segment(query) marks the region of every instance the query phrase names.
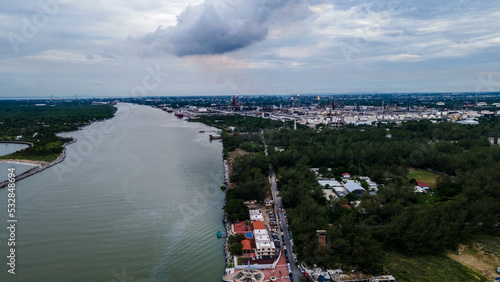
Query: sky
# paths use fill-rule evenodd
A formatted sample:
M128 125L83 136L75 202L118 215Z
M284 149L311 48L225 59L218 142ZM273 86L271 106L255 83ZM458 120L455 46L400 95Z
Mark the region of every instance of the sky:
M500 91L500 1L464 0L367 1L349 0L139 0L39 0L35 1L0 1L0 97L53 97L74 96L101 97L212 95L241 95L321 93L479 92Z

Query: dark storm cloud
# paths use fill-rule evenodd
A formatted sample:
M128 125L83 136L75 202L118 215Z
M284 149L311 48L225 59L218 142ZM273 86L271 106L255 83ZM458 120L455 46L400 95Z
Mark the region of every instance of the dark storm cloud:
M268 33L270 24L273 20L273 16L282 17L281 10L291 7L301 6L307 8L307 6L295 0L209 0L197 6L188 6L178 17L177 25L164 28L160 26L157 30L138 39L145 44L151 45L156 49L168 52L180 56L203 54L220 54L240 49L264 39ZM303 13L307 14L309 10L305 9Z

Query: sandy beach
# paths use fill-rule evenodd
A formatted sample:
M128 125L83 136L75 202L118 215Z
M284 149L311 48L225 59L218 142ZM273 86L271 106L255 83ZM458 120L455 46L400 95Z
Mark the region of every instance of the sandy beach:
M0 162L3 163L17 163L21 164L32 165L41 166L47 164L47 162L45 161L38 161L22 159L0 159Z

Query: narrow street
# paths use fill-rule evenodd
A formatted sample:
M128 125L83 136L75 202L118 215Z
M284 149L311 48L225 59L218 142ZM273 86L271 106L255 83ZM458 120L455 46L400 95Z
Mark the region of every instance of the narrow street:
M275 215L278 220L279 218L279 225L282 232L282 236L286 239L283 246L287 246L285 252L286 252L290 261L290 267L292 271L293 277L293 281L308 281L298 268L295 263L295 255L292 250L291 240L291 236L289 230L287 226L287 221L285 215L285 211L282 205L281 198L279 195L279 192L277 188L276 176L272 164L269 167L269 179L271 186L271 191L274 203L275 209ZM263 141L265 148L265 154L267 158L268 156L267 145L264 138Z

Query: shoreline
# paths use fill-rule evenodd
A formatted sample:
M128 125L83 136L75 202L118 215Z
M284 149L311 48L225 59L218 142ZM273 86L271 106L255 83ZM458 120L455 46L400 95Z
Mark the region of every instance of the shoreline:
M19 175L15 175L16 182L40 172L61 162L65 159L66 155L66 146L70 144L74 143L78 140L76 138L72 138L72 140L62 145L64 149L58 157L53 161L48 163L44 161L22 160L24 159L15 160L17 159L10 159L0 160L0 162L13 163L17 163L31 165L36 165L35 167ZM0 189L6 186L10 183L7 179L6 181L0 182ZM1 143L10 143L12 142L5 141Z
M0 163L11 163L27 165L40 166L47 164L47 162L45 161L39 161L24 159L0 159Z
M25 141L19 141L15 140L11 141L0 140L0 143L16 144L20 144L27 145L31 147L35 146L34 145L33 143Z

